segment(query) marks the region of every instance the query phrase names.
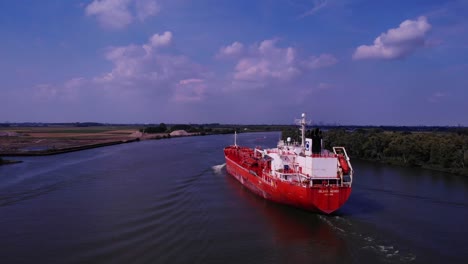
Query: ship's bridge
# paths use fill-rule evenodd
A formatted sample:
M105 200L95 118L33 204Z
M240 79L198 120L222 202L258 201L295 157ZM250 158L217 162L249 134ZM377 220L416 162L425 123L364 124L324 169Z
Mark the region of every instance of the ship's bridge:
M270 167L271 171L276 173L299 174L308 178L327 179L331 178L336 179L338 176L338 158L334 153L324 152L321 154L305 155L297 154L293 151L289 152L276 149L266 150L267 155L272 158Z

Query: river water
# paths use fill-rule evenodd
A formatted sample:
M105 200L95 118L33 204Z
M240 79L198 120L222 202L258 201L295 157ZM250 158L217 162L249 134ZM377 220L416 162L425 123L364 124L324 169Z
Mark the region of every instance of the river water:
M174 138L166 140L138 142L52 156L22 158L23 163L0 167L0 263L7 263L436 263L468 263L468 180L462 177L421 169L404 168L353 160L355 172L353 191L349 200L340 210L331 216L317 214L268 202L252 194L226 173L224 166L223 147L233 143L233 135ZM239 134L238 140L241 145L274 147L279 137L279 132Z

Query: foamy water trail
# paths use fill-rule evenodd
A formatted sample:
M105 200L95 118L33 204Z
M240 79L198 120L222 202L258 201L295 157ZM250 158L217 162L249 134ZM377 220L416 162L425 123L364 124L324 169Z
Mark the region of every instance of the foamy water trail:
M215 174L221 174L222 169L225 167L226 163L222 163L224 164L216 165L212 166L212 168Z
M411 262L415 260L416 256L410 252L401 252L399 248L391 244L391 241L376 238L363 233L359 232L352 227L352 223L347 219L338 216L330 217L319 215L318 217L324 222L339 233L344 236L352 237L355 242L361 245L360 248L362 250L371 251L376 253L388 260L392 260L403 263Z

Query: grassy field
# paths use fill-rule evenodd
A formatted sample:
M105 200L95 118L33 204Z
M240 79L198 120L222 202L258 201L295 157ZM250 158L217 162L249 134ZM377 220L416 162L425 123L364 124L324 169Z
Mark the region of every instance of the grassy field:
M68 149L74 149L87 146L107 144L131 141L141 137L143 135L138 131L139 127L129 126L108 126L86 127L60 126L54 126L52 127L9 127L0 129L0 155L13 155L18 154L59 152Z

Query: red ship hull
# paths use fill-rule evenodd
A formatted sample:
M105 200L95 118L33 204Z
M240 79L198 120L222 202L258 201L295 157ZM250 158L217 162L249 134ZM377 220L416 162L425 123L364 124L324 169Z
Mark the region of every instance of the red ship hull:
M307 186L280 179L275 177L271 177L268 173L263 173L263 166L250 166L231 150L233 149L229 147L225 149L226 171L252 192L266 199L271 201L296 207L315 212L329 214L340 208L347 200L351 193L351 187L347 186L341 186L338 184L315 184L312 186Z

